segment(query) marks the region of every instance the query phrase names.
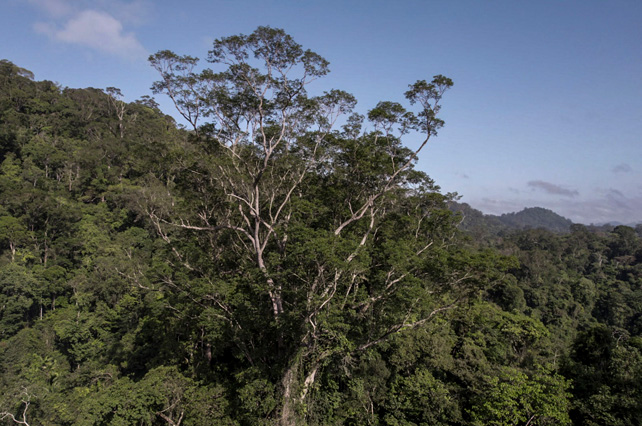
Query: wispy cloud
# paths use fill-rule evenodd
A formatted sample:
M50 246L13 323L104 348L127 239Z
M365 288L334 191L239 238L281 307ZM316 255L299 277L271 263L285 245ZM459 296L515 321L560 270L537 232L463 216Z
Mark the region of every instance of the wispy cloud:
M633 210L633 206L631 205L631 201L621 192L617 190L613 189L609 189L609 190L606 194L605 198L610 205L620 210L631 211Z
M570 190L558 185L549 182L538 180L533 181L529 181L528 186L533 188L542 190L548 194L557 195L568 197L575 197L579 195L579 192L576 190Z
M593 198L580 202L566 202L559 205L558 209L569 215L572 219L582 223L604 223L614 221L618 221L624 223L631 223L642 222L642 196L632 196L628 197L618 190L612 189L606 190L598 190Z
M520 211L525 207L524 202L515 200L505 199L499 199L484 197L478 200L474 199L470 201L471 205L475 208L479 209L485 213L500 215L504 213Z
M125 1L107 0L103 0L102 2L105 6L105 10L109 12L124 23L135 25L140 25L147 21L152 14L153 16L153 11L152 4L146 0Z
M73 12L73 8L71 4L68 0L28 0L30 4L31 4L55 18L59 18L68 15Z
M108 3L100 1L91 2L62 0L28 0L31 4L47 14L50 18L45 22L38 22L34 24L34 29L38 32L46 35L54 41L75 45L84 46L97 51L129 59L141 59L147 56L146 51L133 32L125 29L124 23L140 23L146 5L142 1L124 2L116 1Z
M632 169L630 165L625 163L622 163L612 168L612 172L617 173L628 173L632 171Z

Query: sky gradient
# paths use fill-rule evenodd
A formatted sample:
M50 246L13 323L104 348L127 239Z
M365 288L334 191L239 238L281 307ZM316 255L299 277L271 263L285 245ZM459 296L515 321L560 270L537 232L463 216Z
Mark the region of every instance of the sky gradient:
M549 208L578 223L642 222L642 0L517 1L513 0L394 0L286 0L151 1L147 0L4 0L0 8L0 57L32 71L37 79L51 80L68 87L119 87L129 102L151 93L149 88L158 77L146 61L148 55L164 49L205 58L214 39L241 33L249 34L260 24L284 29L299 43L330 60L331 75L316 83L316 90L343 89L357 96L359 112L364 113L381 100L401 101L409 83L441 73L453 79L455 86L444 96L442 115L447 124L422 154L417 166L436 180L444 192L458 192L464 201L486 213L498 214L535 206ZM164 112L175 115L166 99L156 96Z

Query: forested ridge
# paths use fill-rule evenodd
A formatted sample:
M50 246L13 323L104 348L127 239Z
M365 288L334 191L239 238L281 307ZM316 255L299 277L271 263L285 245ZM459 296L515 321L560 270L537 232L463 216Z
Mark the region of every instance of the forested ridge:
M254 33L217 39L207 57L208 69L195 58L161 50L149 60L160 76L152 91L170 98L191 128L182 128L149 97L127 104L118 89L72 89L36 79L30 72L7 60L0 61L0 424L55 425L639 425L642 412L642 229L623 226L601 229L575 224L561 234L542 229L487 230L485 221L461 228L469 209L452 209L456 194L444 194L427 174L414 168L416 158L444 124L437 114L453 81L440 75L408 85L406 108L397 102L380 102L364 116L354 113L355 97L337 89L313 97L307 89L328 72L328 61L296 44L284 31L261 26ZM529 212L531 219L566 224L542 209Z
M484 214L465 203L460 203L456 201L450 201L450 210L458 213L461 217L459 228L479 238L485 238L502 235L516 230L539 229L544 229L559 233L565 233L570 231L573 224L571 220L565 218L550 210L538 207L525 208L519 212L502 214L498 216L490 214ZM591 228L596 228L592 224Z

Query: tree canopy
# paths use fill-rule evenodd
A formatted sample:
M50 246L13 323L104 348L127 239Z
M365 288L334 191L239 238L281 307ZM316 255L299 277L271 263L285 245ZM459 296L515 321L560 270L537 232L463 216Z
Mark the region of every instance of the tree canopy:
M356 98L340 89L314 95L314 81L329 73L328 61L301 46L282 30L261 26L254 33L215 40L203 68L197 58L162 50L149 58L159 77L152 91L169 97L191 128L180 128L150 96L128 104L118 88L65 89L3 59L0 69L0 424L59 425L463 425L634 424L640 416L639 387L642 377L640 302L641 235L625 226L600 231L573 224L565 235L534 229L490 233L459 230L462 214L452 210L453 194L443 194L428 174L415 168L417 158L444 124L438 113L453 81L441 75L409 84L405 104L382 100L364 115L355 112ZM536 219L553 216L547 211L535 210Z

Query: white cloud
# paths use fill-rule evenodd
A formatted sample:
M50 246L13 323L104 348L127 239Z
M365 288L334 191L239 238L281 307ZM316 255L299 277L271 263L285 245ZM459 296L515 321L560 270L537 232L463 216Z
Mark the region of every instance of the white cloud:
M95 50L130 59L139 59L146 58L147 53L133 32L125 30L124 24L133 25L140 25L150 14L151 7L148 0L26 0L32 5L47 16L47 22L37 22L32 26L37 32L48 35L54 41L84 46Z
M108 13L94 10L86 10L76 14L65 23L62 28L56 28L53 24L45 23L37 23L34 27L36 31L46 34L54 40L72 44L82 45L100 51L127 58L140 58L146 56L146 51L133 33L124 31L123 24Z

